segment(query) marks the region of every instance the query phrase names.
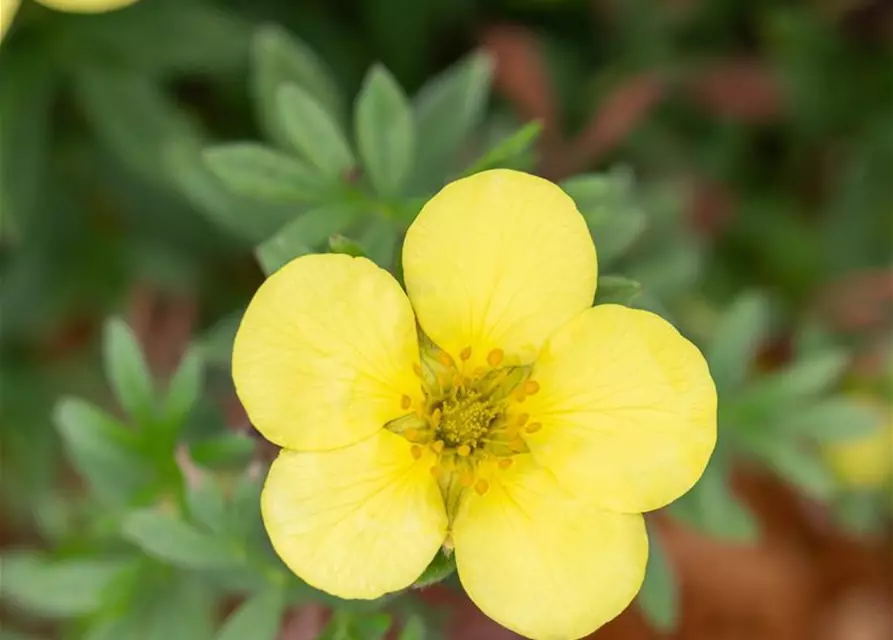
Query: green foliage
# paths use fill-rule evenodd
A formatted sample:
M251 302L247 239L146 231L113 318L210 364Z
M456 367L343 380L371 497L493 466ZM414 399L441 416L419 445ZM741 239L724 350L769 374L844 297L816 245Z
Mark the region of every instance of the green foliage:
M679 595L672 568L668 561L659 536L653 531L649 531L649 553L645 579L638 597L639 605L651 624L658 630L662 632L669 632L675 630L678 622L679 610Z

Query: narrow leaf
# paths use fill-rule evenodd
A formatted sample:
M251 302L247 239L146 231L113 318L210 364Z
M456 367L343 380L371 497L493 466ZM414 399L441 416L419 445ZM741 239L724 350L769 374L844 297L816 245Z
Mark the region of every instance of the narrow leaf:
M124 520L122 526L122 534L124 538L140 547L147 555L179 567L195 569L205 569L231 566L238 561L235 552L224 545L222 541L213 535L204 533L184 521L149 509L130 513Z
M854 399L837 397L823 400L806 407L798 407L783 415L774 426L779 433L804 436L822 442L844 441L861 437L874 432L881 427L884 417L883 412L872 406Z
M182 426L199 397L201 390L204 364L199 349L191 348L186 352L170 382L163 409L164 423L175 428Z
M783 406L791 406L827 391L842 375L849 361L848 354L844 350L830 349L800 359L782 370L762 376L743 391L742 403L768 408Z
M210 476L203 476L201 482L196 486L189 489L186 498L192 520L210 531L221 534L227 529L226 512L226 505L223 493L216 480Z
M391 196L400 192L411 168L415 143L415 131L412 111L409 102L398 83L384 67L377 65L371 69L365 80L356 104L355 122L358 150L373 186L382 195Z
M424 588L442 581L454 573L456 569L455 555L451 553L447 555L441 547L437 553L423 573L413 584L413 588Z
M258 247L255 253L265 273L270 275L293 259L326 245L331 235L344 231L357 219L359 212L355 207L344 205L332 205L318 208L303 213Z
M339 179L355 165L353 154L340 126L317 100L297 85L289 84L279 89L277 93L277 102L278 114L289 145L325 176L333 180Z
M365 251L358 243L340 234L334 234L329 239L329 248L332 253L339 253L357 257L365 257Z
M532 147L542 132L542 125L535 121L524 125L489 149L465 171L463 175L470 175L486 170L514 165L518 158L530 152Z
M766 298L757 293L743 294L734 301L724 314L709 346L706 354L713 377L720 391L730 391L740 386L750 373L758 348L768 334L770 319L770 308Z
M144 423L151 421L154 411L154 390L151 376L141 348L135 336L127 324L117 318L111 318L106 323L103 333L103 356L105 371L117 399L120 404L130 415Z
M424 640L427 636L426 627L423 618L418 615L411 615L407 620L399 636L399 640Z
M278 636L282 616L284 612L285 604L282 592L278 588L272 587L253 596L248 600L234 613L229 617L217 636L217 640L275 640Z
M595 300L596 304L609 304L607 303L626 305L639 296L642 291L642 285L637 281L622 276L612 275L599 276Z
M204 159L211 172L237 194L258 200L276 203L307 203L319 200L322 195L318 173L314 168L295 158L265 146L253 143L233 143L211 147L204 151Z
M236 467L248 462L255 449L255 441L249 436L232 432L227 432L222 434L196 441L190 445L191 456L195 462L203 466L214 467Z
M654 627L661 632L669 632L675 630L678 621L679 597L677 583L659 536L652 531L649 536L649 553L645 579L638 597L639 603L644 614Z

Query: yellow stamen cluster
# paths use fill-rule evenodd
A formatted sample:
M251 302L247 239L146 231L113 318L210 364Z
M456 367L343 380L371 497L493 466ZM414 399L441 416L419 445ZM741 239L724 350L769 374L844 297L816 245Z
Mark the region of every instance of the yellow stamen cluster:
M463 489L472 488L481 496L489 490L490 482L477 472L482 463L489 461L492 469L508 470L513 464L512 455L528 451L525 435L537 432L543 426L538 422L529 423L529 414L518 411L518 404L539 391L539 383L529 378L530 368L505 365L505 353L500 349L492 349L486 356L487 367L478 367L468 372L472 351L469 346L460 351L458 364L450 355L432 345L423 350L422 366L414 369L421 380L425 398L423 406L413 406L404 398L400 406L407 411L412 406L413 412L388 424L388 428L410 441L410 451L414 458L421 459L428 448L437 456L431 472L439 480L448 504L454 504Z

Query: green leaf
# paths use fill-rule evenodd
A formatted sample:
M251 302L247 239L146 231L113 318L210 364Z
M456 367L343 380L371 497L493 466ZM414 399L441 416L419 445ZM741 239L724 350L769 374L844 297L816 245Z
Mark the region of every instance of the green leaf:
M873 407L854 399L838 397L820 401L807 407L796 407L781 417L773 426L780 434L793 434L810 438L820 442L845 441L867 435L880 428L884 419L884 414Z
M176 428L182 426L200 396L201 391L204 365L201 353L198 349L193 347L186 352L170 382L162 412L164 423Z
M297 85L288 84L278 89L276 102L283 131L290 146L320 171L322 175L334 181L341 179L355 164L354 157L343 131L331 115L315 98Z
M260 498L263 485L263 475L250 468L240 476L236 484L229 510L229 530L241 539L251 536L262 529L260 513Z
M293 207L266 203L240 196L227 187L210 171L202 157L203 150L196 141L179 140L166 146L163 154L164 172L186 200L221 229L240 239L247 245L253 245L267 238L295 215Z
M103 332L103 360L105 371L119 404L132 416L142 423L148 423L153 419L155 398L152 378L140 346L135 336L127 324L119 318L110 318L105 324Z
M340 234L334 234L329 239L329 248L332 253L337 253L344 254L356 257L365 257L365 251L361 246L352 240Z
M354 206L338 204L320 207L303 213L258 247L256 251L257 257L265 273L270 275L295 258L310 252L328 243L329 237L346 229L356 220L360 212Z
M245 310L238 310L227 315L216 322L203 336L198 347L202 359L209 364L229 366L231 359L235 336Z
M649 537L649 553L645 579L638 596L638 601L644 615L656 629L662 632L670 632L675 630L678 623L679 609L679 597L677 583L659 536L651 530Z
M2 575L0 582L0 593L4 598L34 614L55 617L70 617L90 613L103 606L106 602L109 588L122 576L133 568L131 563L125 561L83 558L52 561L33 553L22 552L5 555L0 560L0 571Z
M379 194L390 196L400 193L412 166L415 138L413 115L409 102L400 86L387 69L377 64L368 73L356 103L355 123L358 151L371 182Z
M848 355L844 350L831 349L805 356L782 370L761 376L745 389L741 399L742 403L760 407L771 408L781 405L791 406L823 393L837 381L843 373L849 361Z
M164 158L165 151L169 145L182 144L186 141L197 142L200 136L194 124L173 99L164 92L160 83L133 70L116 69L107 65L79 69L75 77L75 94L80 106L102 143L119 157L128 168L154 184L168 185L173 183Z
M289 137L284 131L279 113L277 93L281 87L290 84L302 88L320 104L338 122L343 114L342 97L330 71L319 57L306 45L275 24L257 29L252 46L253 72L252 77L252 88L261 123L271 140L287 146Z
M272 587L253 596L248 600L234 613L229 617L217 636L217 640L275 640L278 636L281 620L285 607L283 593L278 588Z
M205 150L203 157L210 171L236 194L261 201L289 204L314 202L319 200L322 194L317 171L300 160L268 147L256 143L242 142L214 146Z
M421 89L413 101L418 145L414 162L413 184L424 190L441 186L449 174L458 151L470 133L480 122L483 116L489 92L493 63L489 56L479 52L468 57L426 83Z
M364 255L386 270L390 270L393 266L398 238L396 229L386 221L376 221L365 229L358 243Z
M227 511L223 493L220 487L213 477L207 475L202 477L201 482L196 486L189 489L186 497L190 515L192 520L213 532L221 534L227 529L226 511Z
M708 535L733 542L747 543L755 541L760 535L758 523L750 512L732 493L720 462L714 459L710 463L699 481L688 493L670 505L669 510L673 516Z
M130 513L124 519L122 526L122 536L138 546L148 555L156 559L182 568L193 569L208 569L229 567L238 563L240 559L234 550L229 548L217 537L202 532L183 521L149 509Z
M418 615L411 615L407 620L399 636L399 640L424 640L427 636L426 627L423 618Z
M561 183L561 187L573 198L579 210L586 220L592 233L597 250L600 269L605 269L624 256L647 228L647 218L637 200L631 174L623 169L616 169L610 172L602 174L585 174L571 178Z
M386 613L357 613L344 610L336 611L336 613L318 640L382 640L392 624L392 617Z
M768 334L771 316L768 300L757 292L740 295L724 313L706 352L712 375L720 392L730 391L740 387L750 373L759 347Z
M413 588L424 588L435 584L444 580L454 573L456 569L455 555L452 553L446 554L442 547L437 553L423 573L413 584Z
M214 468L221 467L237 467L247 462L253 454L255 449L255 441L249 436L232 432L226 432L219 435L196 441L189 446L192 459L200 465Z
M767 438L766 445L760 453L763 462L781 478L787 481L802 491L808 496L823 501L831 498L836 491L836 482L832 473L819 458L816 452L800 447L799 443L773 438L771 443Z
M79 474L87 480L93 493L102 501L115 504L122 504L152 479L154 474L149 462L140 455L137 436L110 416L87 402L74 398L64 398L56 405L53 416L69 458Z
M467 176L486 170L508 166L512 166L518 158L530 152L532 147L539 137L542 131L541 123L534 121L524 125L489 149L463 173Z
M627 305L641 294L642 290L642 285L637 281L622 276L612 275L599 276L597 286L595 304L616 304Z

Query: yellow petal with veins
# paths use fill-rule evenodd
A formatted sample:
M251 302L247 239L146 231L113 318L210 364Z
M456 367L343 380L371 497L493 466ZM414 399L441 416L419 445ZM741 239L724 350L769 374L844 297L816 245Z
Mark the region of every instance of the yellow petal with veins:
M406 288L423 330L439 346L461 361L469 372L499 353L530 363L549 334L592 304L597 278L596 253L586 224L571 198L557 186L541 178L517 171L491 170L448 184L426 204L407 232L403 250L403 263Z
M323 452L305 452L283 451L271 467L261 498L263 520L275 550L290 569L308 584L338 597L350 599L372 599L409 586L421 575L445 539L447 522L440 491L430 472L434 459L430 451L417 460L411 455L409 443L388 431L381 431L362 442L339 450Z
M539 393L527 399L524 407L532 422L542 423L541 429L525 438L533 456L544 466L552 470L566 489L593 496L604 508L635 514L664 506L690 489L703 473L716 442L717 396L707 365L700 351L665 320L650 312L613 305L599 305L578 316L550 338L534 366L533 377L540 385Z
M327 450L351 444L371 435L389 421L405 414L406 397L412 405L421 398L420 384L412 369L420 364L416 328L410 302L391 275L368 260L333 253L298 257L267 279L250 302L236 336L233 355L233 377L238 394L253 424L266 438L286 448L301 450Z
M585 636L621 613L633 599L643 582L648 551L648 545L643 516L613 513L600 508L584 494L576 495L564 491L550 471L537 466L529 455L520 455L509 468L492 474L481 492L466 492L453 525L453 537L459 577L469 596L482 611L502 625L524 636L538 640L569 640Z

